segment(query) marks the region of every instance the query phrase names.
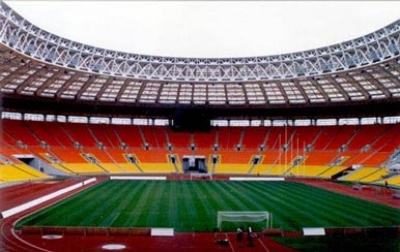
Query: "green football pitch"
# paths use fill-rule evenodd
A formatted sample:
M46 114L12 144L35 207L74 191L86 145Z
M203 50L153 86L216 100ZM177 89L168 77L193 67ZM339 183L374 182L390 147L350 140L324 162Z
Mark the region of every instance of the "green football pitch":
M400 210L348 196L294 182L261 182L219 181L106 181L33 214L19 221L15 227L19 228L24 225L43 226L117 227L171 227L177 232L201 232L214 230L217 225L217 211L267 211L273 215L273 228L281 228L286 231L298 231L305 227L369 227L396 226L400 225ZM226 223L225 229L232 231L238 226L247 223ZM254 230L261 228L265 223L253 223Z

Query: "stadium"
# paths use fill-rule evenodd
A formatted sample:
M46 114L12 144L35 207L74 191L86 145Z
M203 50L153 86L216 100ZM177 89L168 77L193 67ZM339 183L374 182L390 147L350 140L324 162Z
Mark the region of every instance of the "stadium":
M293 53L255 57L219 58L195 58L156 56L119 52L73 41L43 30L0 1L0 70L1 104L0 173L1 251L328 251L400 251L400 110L400 19L367 35L328 46Z

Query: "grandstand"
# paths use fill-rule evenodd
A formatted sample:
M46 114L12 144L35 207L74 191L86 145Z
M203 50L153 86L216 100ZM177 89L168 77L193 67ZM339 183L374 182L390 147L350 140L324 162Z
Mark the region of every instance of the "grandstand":
M307 179L354 184L394 190L400 190L400 173L387 169L398 164L400 141L400 116L398 107L400 103L400 19L366 36L325 47L288 54L249 58L210 59L178 58L139 55L103 49L69 40L43 30L23 18L4 3L0 1L0 77L1 97L0 186L4 188L25 183L82 178L89 176L107 180L110 176L167 176L184 177L190 173L219 175L226 178L233 177L267 179Z

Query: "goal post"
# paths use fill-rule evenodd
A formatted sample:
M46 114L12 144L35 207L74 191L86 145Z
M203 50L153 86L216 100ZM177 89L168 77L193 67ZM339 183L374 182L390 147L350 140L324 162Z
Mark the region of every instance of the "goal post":
M272 214L266 211L218 211L217 214L217 226L220 231L221 231L223 222L262 222L265 224L265 228L272 228Z

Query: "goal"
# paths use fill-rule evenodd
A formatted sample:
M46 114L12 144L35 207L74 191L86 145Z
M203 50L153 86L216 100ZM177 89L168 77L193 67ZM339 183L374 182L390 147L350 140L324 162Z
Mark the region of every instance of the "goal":
M247 222L263 222L262 226L266 228L272 228L272 214L266 211L218 211L217 216L217 226L220 231L221 231L223 222L236 222L240 223Z

